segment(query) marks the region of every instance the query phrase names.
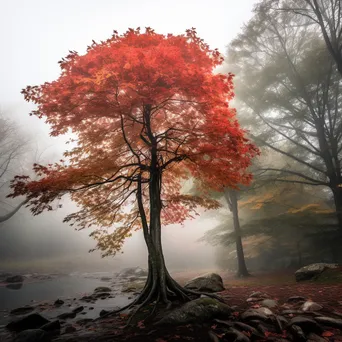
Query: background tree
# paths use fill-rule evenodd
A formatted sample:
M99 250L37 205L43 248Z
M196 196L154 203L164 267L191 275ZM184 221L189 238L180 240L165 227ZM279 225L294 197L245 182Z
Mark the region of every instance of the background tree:
M324 40L320 38L315 29L307 24L307 18L288 11L280 11L273 7L273 1L262 1L255 9L254 16L239 35L230 45L228 53L228 64L238 76L235 83L239 111L254 119L257 124L250 134L260 147L266 147L282 155L286 160L285 165L278 165L276 160L270 160L260 171L260 176L287 183L309 184L317 187L324 186L330 188L335 202L336 212L339 224L342 230L341 154L342 121L340 110L342 102L341 89L341 79L335 63L326 47Z
M248 268L254 271L262 270L274 270L289 267L299 267L311 262L318 262L323 260L329 262L339 262L342 256L339 252L338 226L336 225L333 207L325 190L302 184L279 182L269 182L260 187L253 188L253 184L244 191L240 191L239 208L241 227L241 233L246 261ZM235 250L235 233L231 218L227 216L221 208L214 216L219 218L220 224L207 232L201 239L217 247L217 257L218 265L225 269L231 269L235 265L237 256Z
M34 165L34 170L40 179L34 182L26 176L18 176L13 180L11 197L25 194L33 214L37 215L46 210L51 210L51 203L68 192L81 210L66 217L65 221L75 224L81 229L95 225L109 229L97 229L91 233L98 241L97 247L107 255L119 251L124 241L133 231L142 227L148 252L148 279L142 292L132 304L140 304L139 308L152 301L163 302L169 305L174 297L188 300L188 295L195 292L184 289L173 280L166 268L161 243L161 224L181 223L193 214L197 206L216 209L219 203L204 195L200 197L181 194L182 182L191 176L199 178L212 188L222 191L223 185L234 187L238 183L249 183L250 177L246 170L257 150L245 137L235 117L235 111L228 106L228 101L233 97L232 75L213 74L213 69L224 61L217 50L211 50L196 34L195 29L187 30L185 35L159 35L148 27L144 33L131 29L121 36L114 32L112 38L100 43L93 42L83 57L73 52L60 62L62 73L58 80L38 86L29 86L22 91L26 100L35 102L39 107L32 113L41 118L45 117L51 128L51 133L54 137L70 130L77 135L77 147L64 153L67 160L53 165Z
M239 217L238 204L238 199L239 193L237 190L225 188L224 193L227 203L231 212L233 216L233 223L235 239L237 259L238 266L237 273L237 277L245 277L249 276L249 272L248 272L245 260L242 242L242 236Z
M313 25L319 27L327 48L335 62L340 75L342 76L342 5L340 0L277 0L273 3L281 10L292 11L293 13L308 19L307 25Z
M8 189L9 183L15 172L17 172L20 165L20 160L27 149L27 142L20 138L19 131L15 124L3 115L0 114L0 194L6 197L5 193ZM6 213L0 213L0 223L6 221L19 211L21 207L27 203L27 199L19 203L11 210Z

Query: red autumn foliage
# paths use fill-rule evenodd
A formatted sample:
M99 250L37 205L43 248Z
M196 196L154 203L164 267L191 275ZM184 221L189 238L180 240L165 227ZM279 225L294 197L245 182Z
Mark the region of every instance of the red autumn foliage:
M34 216L52 208L51 203L68 192L82 210L68 216L65 220L82 228L93 226L110 227L120 225L112 235L97 229L92 235L99 241L99 248L114 253L120 249L125 238L141 226L139 209L136 200L138 179L143 185L142 192L147 215L149 211L149 194L147 185L150 179L153 147L157 157L153 162L163 174L161 190L163 224L180 223L196 214L196 207L216 208L219 204L205 195L201 197L181 194L181 188L184 180L194 177L202 179L207 187L222 190L223 186L235 187L239 184L247 184L251 177L247 170L252 157L258 153L256 147L247 140L236 119L235 110L228 105L233 96L233 75L214 74L213 69L224 61L218 50L212 50L197 35L194 29L187 30L184 35L158 34L148 27L143 34L139 29L130 29L120 36L115 30L112 37L100 43L94 42L83 56L74 51L60 61L61 75L57 80L37 86L29 86L22 91L26 100L35 103L38 107L31 114L44 118L51 128L51 135L56 136L70 132L75 133L77 146L64 153L65 160L52 165L33 165L38 180L32 180L25 176L17 176L13 181L11 198L22 195L30 199L28 204Z

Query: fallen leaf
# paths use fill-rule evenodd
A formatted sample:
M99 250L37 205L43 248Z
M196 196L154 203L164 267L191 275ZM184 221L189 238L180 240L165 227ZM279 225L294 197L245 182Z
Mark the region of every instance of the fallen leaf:
M334 333L330 331L324 331L321 336L324 337L329 337L334 336Z
M142 320L138 322L137 325L140 329L144 329L145 327L143 320Z

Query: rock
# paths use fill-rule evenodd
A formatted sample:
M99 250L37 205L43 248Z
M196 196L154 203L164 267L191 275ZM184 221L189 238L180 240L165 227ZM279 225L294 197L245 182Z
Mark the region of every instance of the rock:
M140 267L129 267L131 268L126 268L120 271L120 272L118 275L118 277L124 278L131 277L147 277L148 273L147 270L144 269Z
M268 308L273 308L277 306L278 304L276 300L269 299L265 299L260 302L260 305Z
M101 317L105 315L111 311L106 310L102 309L104 310L101 310L99 314L100 316Z
M54 303L55 306L60 306L64 304L64 301L59 299L57 299Z
M103 293L107 293L112 291L112 289L108 287L97 287L96 289L95 287L94 293L100 293L98 292Z
M337 319L329 317L321 316L319 317L315 317L314 319L318 322L324 325L337 328L342 329L342 319Z
M309 280L317 276L322 273L325 269L330 268L337 268L339 264L319 263L314 263L316 264L311 264L303 267L296 271L295 273L295 277L297 282L307 280Z
M100 280L103 281L109 281L113 278L109 277L101 277Z
M276 318L280 321L282 325L286 325L288 324L288 320L284 317L280 315L277 315Z
M283 315L291 315L298 314L302 314L304 313L300 310L288 309L284 310L282 312Z
M235 337L234 341L237 342L250 342L250 339L245 335L238 330L233 328L230 328L226 334L227 335L234 335Z
M28 329L30 330L26 330L19 333L14 340L14 342L47 342L51 341L51 337L44 331L40 329Z
M41 316L41 315L37 313L33 313L26 316L22 317L7 324L6 327L8 330L16 332L20 332L24 330L31 329L35 329L39 328L45 324L49 323L50 321Z
M59 331L61 327L60 322L59 320L55 320L41 326L40 329L45 331L48 332Z
M262 292L258 291L256 291L249 295L249 298L267 298L268 296Z
M78 307L72 310L72 312L76 314L82 312L84 310L84 306L79 306L81 307Z
M34 308L30 306L23 306L25 307L21 307L11 310L10 313L12 315L24 315L29 313L35 310L34 309Z
M255 303L253 302L258 302L264 300L262 298L252 297L250 299L249 297L246 301L246 302Z
M218 274L213 273L209 273L191 280L186 284L185 283L185 288L199 291L210 292L220 292L224 290L225 290L222 279Z
M269 332L276 333L277 331L276 327L272 324L267 324L264 322L259 321L258 325L257 323L256 326L257 330L259 330L264 336ZM254 323L253 324L254 326Z
M289 297L287 301L289 303L294 303L303 302L301 301L305 302L306 300L306 298L301 296L291 296L293 297Z
M258 331L253 327L247 324L240 322L233 322L233 326L241 331L243 331L251 333L251 334L258 335Z
M81 319L75 322L77 323L77 324L81 326L84 326L94 321L92 320L94 319L87 318L83 318L85 319ZM101 312L100 315L101 317ZM103 309L102 311L104 311Z
M226 317L230 315L232 311L229 306L211 298L198 298L198 299L188 302L181 307L175 309L169 313L165 314L163 318L156 323L156 325L165 325L163 324L180 325L194 323L202 323L211 320L215 318Z
M8 284L7 283L6 288L14 290L18 290L22 288L23 284L24 283L14 283L12 284Z
M253 320L257 320L266 321L268 318L266 314L259 311L256 310L258 309L249 309L247 310L240 315L241 319L245 321L246 320L248 321Z
M69 324L65 326L64 331L63 333L67 334L75 332L77 330L73 325Z
M88 302L88 303L94 300L94 297L92 296L84 296L79 300L83 301Z
M310 333L307 337L307 342L327 342L327 340L322 337L319 336L313 333Z
M75 318L76 317L76 313L74 312L66 312L64 313L63 313L57 316L59 318L63 320Z
M121 291L124 292L133 292L140 291L144 288L146 281L134 281L136 282L131 282L124 284Z
M110 293L106 292L97 292L99 293L94 293L93 296L94 297L97 299L100 298L100 299L104 299L110 296Z
M295 324L293 324L292 326L291 324L290 330L292 334L295 338L295 341L302 342L300 341L304 342L307 341L306 337L302 328L299 326Z
M269 308L263 307L259 307L261 308L254 309L255 311L265 315L268 316L274 315L273 314L273 313Z
M304 311L310 311L310 312L314 311L318 311L324 308L320 305L312 301L306 301L303 305L301 309Z
M315 320L311 319L302 316L299 316L292 318L289 323L288 326L296 325L303 329L304 331L321 333L322 332L322 328L319 325Z
M24 281L24 277L20 275L13 275L15 276L10 276L5 279L5 282L8 283L22 283Z

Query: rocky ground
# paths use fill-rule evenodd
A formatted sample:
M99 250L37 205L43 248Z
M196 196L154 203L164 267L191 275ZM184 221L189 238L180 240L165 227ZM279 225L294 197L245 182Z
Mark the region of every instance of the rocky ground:
M93 341L145 341L149 342L180 341L284 341L342 341L342 268L328 269L324 268L314 275L316 279L296 283L294 275L282 273L269 275L260 275L244 280L237 280L224 275L224 290L218 293L222 299L222 303L206 297L196 299L185 305L181 305L166 312L161 309L153 322L145 322L142 317L137 320L132 328L126 330L127 313L101 319L85 318L85 312L89 312L98 301L108 301L113 294L111 287L94 289L93 294L68 302L57 301L39 306L19 308L11 313L12 323L2 329L0 341L35 342L52 341L56 342ZM143 283L143 274L135 277L123 276L122 288L133 300ZM221 290L218 277L210 277L214 283L215 291ZM197 284L208 291L208 282L202 277ZM179 274L174 277L183 284L189 277ZM188 283L194 289L194 281Z

